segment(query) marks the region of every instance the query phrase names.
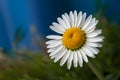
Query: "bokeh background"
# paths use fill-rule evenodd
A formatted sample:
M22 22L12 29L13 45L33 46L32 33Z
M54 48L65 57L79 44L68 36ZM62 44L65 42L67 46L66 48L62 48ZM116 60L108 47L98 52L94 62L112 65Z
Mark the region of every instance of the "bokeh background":
M72 68L71 70L67 70L66 65L62 66L64 67L59 67L59 62L54 64L53 62L54 61L49 58L47 53L46 52L46 45L44 44L46 40L45 36L50 34L54 34L54 32L49 29L49 27L52 23L53 22L65 12L69 13L71 11L77 10L78 12L81 11L86 12L88 16L89 15L91 14L99 20L99 25L98 23L97 28L99 28L103 29L103 35L105 36L105 40L104 41L103 46L100 50L101 52L97 55L95 59L93 59L89 58L89 59L96 68L105 78L105 80L120 80L120 8L120 0L0 0L0 80L99 80L96 76L86 64L87 63L84 63L84 67L80 68Z

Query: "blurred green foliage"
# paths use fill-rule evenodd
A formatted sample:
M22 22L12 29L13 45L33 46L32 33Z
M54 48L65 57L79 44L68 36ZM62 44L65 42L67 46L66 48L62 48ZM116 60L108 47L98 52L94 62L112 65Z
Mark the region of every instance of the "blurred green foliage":
M96 80L97 79L93 73L92 75L92 72L85 64L83 68L72 68L71 70L67 70L66 65L62 67L59 66L59 62L55 64L54 65L53 61L48 58L48 56L39 54L28 54L29 60L24 60L18 59L16 60L3 63L0 63L3 65L0 65L0 80L89 80L91 78L94 80Z

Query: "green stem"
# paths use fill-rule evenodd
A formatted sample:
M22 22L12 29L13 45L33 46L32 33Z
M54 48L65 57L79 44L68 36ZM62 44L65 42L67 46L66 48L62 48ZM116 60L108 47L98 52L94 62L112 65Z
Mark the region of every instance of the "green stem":
M98 78L100 80L105 80L102 74L99 73L99 72L91 62L89 61L87 64L89 67L94 73Z

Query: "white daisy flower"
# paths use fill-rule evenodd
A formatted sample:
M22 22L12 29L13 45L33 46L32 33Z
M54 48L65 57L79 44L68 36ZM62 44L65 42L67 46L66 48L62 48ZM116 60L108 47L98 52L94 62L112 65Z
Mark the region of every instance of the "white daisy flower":
M90 57L95 58L95 55L98 54L99 50L97 48L103 46L99 43L102 42L103 42L104 37L99 35L103 32L102 31L101 29L96 29L95 31L96 26L98 22L99 21L92 17L92 15L91 15L86 18L86 13L79 12L78 15L76 11L72 12L71 10L69 14L69 15L66 13L62 15L62 18L57 18L57 21L59 22L53 22L51 26L50 27L51 30L56 31L54 32L61 34L59 35L48 35L47 38L50 39L50 40L46 42L48 50L47 52L51 54L48 55L53 59L54 59L54 62L56 62L60 60L60 66L63 66L66 62L67 64L67 68L70 69L73 61L74 68L75 67L77 67L79 65L81 68L83 65L83 61L88 62L88 60L87 56Z

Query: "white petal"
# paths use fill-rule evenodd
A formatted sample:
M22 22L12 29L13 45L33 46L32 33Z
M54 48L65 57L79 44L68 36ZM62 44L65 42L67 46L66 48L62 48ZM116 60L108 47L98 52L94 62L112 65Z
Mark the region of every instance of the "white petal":
M88 59L85 53L82 49L80 49L81 55L84 61L87 62L88 62Z
M82 59L81 52L80 51L77 51L78 61L80 67L84 66L83 65L83 61Z
M77 24L77 11L75 9L74 14L74 25L76 28Z
M98 22L98 21L97 19L95 23L94 23L85 30L86 33L90 33L93 32L96 27L96 26Z
M60 62L60 66L63 66L65 62L66 62L70 54L70 50L68 50L63 57Z
M71 10L69 15L70 17L71 28L72 27L74 27L74 16Z
M73 56L73 52L71 51L68 59L67 64L68 69L70 69L72 64Z
M77 22L77 27L81 27L80 26L82 19L82 12L80 11L78 15Z
M57 33L62 34L64 33L61 31L60 31L53 26L50 26L50 29Z
M69 71L70 70L72 63L71 61L71 63L67 63L67 67Z
M87 46L88 49L94 54L98 54L99 51L97 50L93 47L91 47Z
M85 45L83 48L82 46L82 50L86 53L85 54L90 57L95 58L94 54L88 49L87 49Z
M91 38L87 38L87 41L90 42L103 42L104 37L102 36L98 36L100 37Z
M99 43L93 42L86 42L86 45L93 47L101 47L103 46Z
M91 28L91 27L97 20L94 18L92 18L92 19L88 25L88 28L86 28L86 31L90 30L88 29Z
M77 67L78 63L78 59L77 54L74 50L73 59L74 67Z
M45 38L52 39L58 39L56 40L62 39L62 36L56 35L49 35Z
M66 12L65 15L66 17L70 24L70 18L68 14Z
M99 49L98 49L94 47L94 48L98 53L95 54L97 54L100 52Z
M83 13L82 18L82 20L80 26L81 27L84 25L86 17L86 13Z
M94 19L93 17L88 26L88 28L92 26L96 21L95 17Z
M92 27L89 31L87 31L87 33L90 33L93 32L96 29L96 26ZM85 32L86 32L86 31Z
M63 47L59 52L54 55L51 56L51 60L52 59L56 57L60 54L63 53L63 52L65 49L64 45ZM55 46L54 51L57 49ZM52 47L51 49L53 49Z
M57 17L57 20L61 26L63 26L66 30L67 28L67 27L64 21L59 17L58 19Z
M50 53L56 50L58 48L56 47L54 48L47 49L49 50L46 52ZM59 46L58 45L58 47L59 47Z
M62 32L66 31L65 30L65 28L59 24L55 22L53 22L52 25L58 30Z
M55 50L51 49L48 49L47 53L53 52Z
M86 29L88 26L92 18L92 15L90 15L86 20L82 28L82 30L86 30Z
M62 41L60 40L50 40L46 42L47 46L49 44L53 44L57 42L58 41Z
M62 49L61 53L56 53L59 54L55 56L54 62L56 62L62 58L63 56L67 51L67 49L63 48L65 49Z
M51 48L56 47L62 44L62 42L61 41L57 41L56 43L48 45L47 48Z
M89 37L95 37L102 33L102 30L100 29L98 29L92 32L87 34L86 36Z
M59 55L64 52L65 49L64 45L63 47L59 52L52 56L51 57L52 59L57 57ZM54 51L55 51L55 50L54 49Z
M70 28L70 23L66 16L64 15L62 15L62 17L66 24L67 28Z
M62 44L61 46L57 48L54 52L50 53L49 57L50 56L55 55L57 53L62 50L63 46Z

